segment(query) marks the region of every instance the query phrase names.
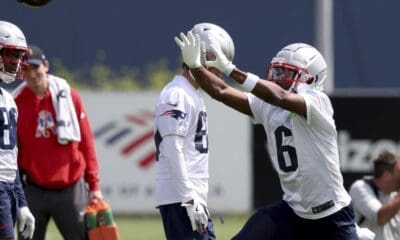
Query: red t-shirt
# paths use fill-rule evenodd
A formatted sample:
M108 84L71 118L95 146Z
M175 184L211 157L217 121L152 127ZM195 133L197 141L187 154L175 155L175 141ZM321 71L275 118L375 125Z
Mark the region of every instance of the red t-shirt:
M75 107L80 127L81 135L81 142L70 142L64 145L58 143L56 130L55 126L56 122L55 114L49 89L41 99L26 86L15 99L19 113L17 125L18 143L19 150L18 159L18 164L21 171L26 173L30 181L42 187L52 189L63 189L75 183L83 176L89 185L90 190L99 190L98 163L95 152L94 139L85 109L79 95L76 90L71 89L72 100Z

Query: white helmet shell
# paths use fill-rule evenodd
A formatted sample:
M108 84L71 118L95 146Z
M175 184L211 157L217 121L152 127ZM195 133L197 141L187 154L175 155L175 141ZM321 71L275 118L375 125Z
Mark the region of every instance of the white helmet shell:
M235 51L235 49L233 41L229 34L221 27L215 24L209 23L200 23L195 25L194 25L191 31L194 35L198 34L205 50L207 53L210 49L211 51L210 46L211 42L210 42L209 38L210 34L214 39L216 39L220 45L222 52L224 53L228 60L232 61L234 57Z
M323 91L324 86L324 82L327 76L327 65L325 60L321 53L317 49L310 45L303 43L294 43L286 46L281 50L277 54L272 60L271 63L278 62L289 64L306 70L313 79L314 80L310 83L299 82L295 91L299 91L312 88L318 90Z
M22 51L27 53L28 49L26 40L24 35L20 28L13 24L9 22L4 21L0 21L0 50L4 49L3 50L0 56L0 78L3 82L8 83L14 81L20 71L21 67L21 60L23 54L21 54L21 58L17 59L13 62L14 67L8 68L6 63L8 62L10 57L7 50L15 50Z

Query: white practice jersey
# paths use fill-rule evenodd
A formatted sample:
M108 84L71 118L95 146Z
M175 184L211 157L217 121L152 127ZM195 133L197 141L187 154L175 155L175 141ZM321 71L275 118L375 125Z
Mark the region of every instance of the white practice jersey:
M17 166L17 155L18 151L17 144L17 137L16 124L18 115L17 111L17 107L13 98L8 92L1 88L0 89L0 182L13 182L15 181Z
M362 219L364 220L360 223L360 227L367 227L376 234L375 240L400 240L400 213L398 213L389 221L382 226L377 224L377 217L379 209L381 208L383 204L397 197L397 192L386 194L380 191L377 191L378 195L377 197L374 191L371 186L363 180L360 179L354 182L351 186L349 191L355 211L356 218L358 223Z
M156 171L156 206L181 202L183 197L177 186L175 177L171 168L171 166L166 158L167 151L174 151L174 149L168 149L164 146L163 137L170 135L177 135L183 137L183 153L186 172L191 186L195 186L193 190L196 198L205 202L207 201L208 185L208 129L206 109L199 90L195 89L187 79L182 76L176 76L161 92L155 107L155 135L157 152ZM172 161L178 161L173 158Z
M308 90L300 94L306 99L307 117L297 115L279 107L267 103L251 94L247 94L254 118L254 122L263 124L266 132L268 148L273 165L279 176L281 185L284 193L283 198L295 212L298 216L308 219L319 219L332 214L349 204L351 200L343 185L343 179L340 168L337 144L337 132L333 117L333 110L329 97L322 92L314 90Z

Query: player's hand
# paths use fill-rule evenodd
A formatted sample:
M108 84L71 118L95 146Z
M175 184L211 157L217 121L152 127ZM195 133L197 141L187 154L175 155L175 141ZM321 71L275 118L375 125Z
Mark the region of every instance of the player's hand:
M356 231L358 236L360 240L371 240L375 239L375 236L377 235L367 228L360 228L356 223Z
M201 61L201 54L202 56L201 49L200 38L197 34L195 37L191 31L189 31L186 36L184 33L180 33L180 39L179 37L175 37L174 39L177 45L179 46L181 50L184 63L190 67L188 68L198 68L202 66Z
M211 60L206 60L206 66L208 67L212 67L216 68L222 72L228 77L235 67L235 66L232 62L228 60L224 53L223 53L219 43L218 43L216 39L211 36L209 36L210 46L214 55L215 55L215 59Z
M17 217L18 217L19 227L19 231L20 231L22 236L27 239L27 238L32 239L34 233L35 225L35 219L27 206L19 208Z
M193 231L197 231L201 233L202 233L206 232L208 224L209 213L206 205L202 204L198 200L194 199L192 203L183 203L182 206L186 208L187 213L191 222L192 227Z

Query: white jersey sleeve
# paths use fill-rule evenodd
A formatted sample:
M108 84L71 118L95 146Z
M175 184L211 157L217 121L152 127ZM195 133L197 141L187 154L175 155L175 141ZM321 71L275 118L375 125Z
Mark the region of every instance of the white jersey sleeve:
M331 129L335 126L333 118L333 108L330 101L329 97L321 91L316 91L310 89L306 91L299 94L303 96L305 101L307 110L306 115L307 123L315 127L319 127L326 130Z
M263 117L265 113L265 108L268 108L269 104L250 93L246 93L249 103L249 105L253 115L253 118L251 118L254 124L263 124Z
M162 102L156 106L156 113L158 117L156 118L158 129L160 133L161 137L168 135L174 134L182 136L186 136L191 123L191 114L192 108L184 98L185 96L181 89L172 89L169 95L165 96L168 97Z
M352 184L350 188L349 193L352 199L353 204L356 210L357 211L368 220L377 225L377 214L379 209L381 208L382 204L378 199L373 190L365 181L361 180L357 180Z
M171 150L165 152L165 158L176 181L175 184L177 192L180 197L182 203L188 202L195 197L193 190L194 186L189 179L186 167L185 158L183 152L183 147L184 137L177 135L168 135L163 139L164 143L164 147Z

